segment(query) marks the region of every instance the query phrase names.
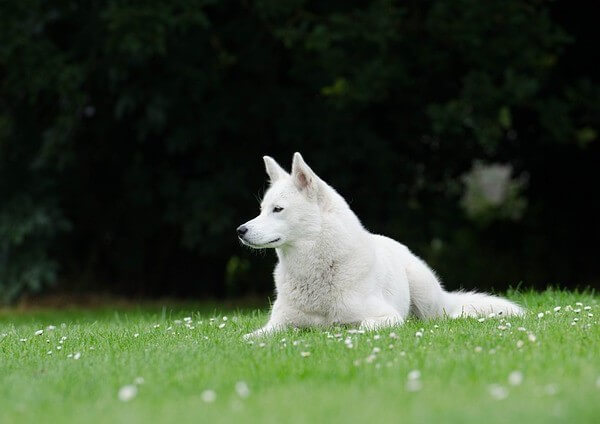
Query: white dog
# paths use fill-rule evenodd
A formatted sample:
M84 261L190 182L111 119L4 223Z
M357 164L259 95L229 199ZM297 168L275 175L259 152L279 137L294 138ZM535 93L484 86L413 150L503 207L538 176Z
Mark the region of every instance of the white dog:
M366 329L402 324L410 312L422 319L447 316L452 318L493 313L500 315L523 315L523 308L505 299L475 292L446 292L433 271L405 246L385 236L372 234L364 228L345 200L310 169L299 153L294 153L291 176L268 155L263 158L271 184L262 201L260 215L237 228L239 239L246 245L256 249L275 248L279 261L274 270L274 276L277 295L268 323L262 328L246 336L262 335L288 327L303 327L358 323Z

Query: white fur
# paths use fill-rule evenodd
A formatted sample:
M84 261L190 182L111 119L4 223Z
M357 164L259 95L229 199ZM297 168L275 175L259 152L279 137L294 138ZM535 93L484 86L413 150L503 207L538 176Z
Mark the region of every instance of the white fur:
M522 315L524 311L521 307L505 299L481 293L445 291L433 271L405 246L387 237L369 233L361 224L344 199L309 168L300 154L294 154L291 176L270 157L264 156L266 170L272 183L262 202L260 215L243 225L248 230L240 240L252 248L275 248L279 261L274 270L274 276L277 295L268 323L262 328L246 336L257 336L292 326L301 327L356 323L367 329L402 324L410 312L423 319L447 316L453 318L493 313L504 315Z

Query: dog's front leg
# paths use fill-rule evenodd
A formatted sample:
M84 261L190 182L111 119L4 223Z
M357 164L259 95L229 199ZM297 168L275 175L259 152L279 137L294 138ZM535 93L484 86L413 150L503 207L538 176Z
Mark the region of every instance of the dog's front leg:
M284 330L289 324L289 319L288 321L287 315L289 315L289 311L286 312L285 308L282 301L279 298L274 302L269 320L265 326L245 335L244 334L244 339L249 339L253 338L267 335L275 332Z

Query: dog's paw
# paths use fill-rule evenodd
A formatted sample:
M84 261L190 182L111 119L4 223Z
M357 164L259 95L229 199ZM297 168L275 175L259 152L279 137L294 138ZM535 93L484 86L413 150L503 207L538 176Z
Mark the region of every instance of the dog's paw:
M242 339L247 341L258 337L259 336L258 331L253 331L255 332L248 333L243 335L242 338Z
M377 321L373 319L365 319L367 320L363 320L360 324L359 329L365 331L373 331L381 327L381 324Z
M273 327L263 327L252 332L244 335L243 338L245 340L249 340L264 336L272 332L273 331Z
M374 331L382 328L389 327L402 324L403 322L402 318L395 316L391 316L387 317L367 318L360 323L360 329L366 331Z

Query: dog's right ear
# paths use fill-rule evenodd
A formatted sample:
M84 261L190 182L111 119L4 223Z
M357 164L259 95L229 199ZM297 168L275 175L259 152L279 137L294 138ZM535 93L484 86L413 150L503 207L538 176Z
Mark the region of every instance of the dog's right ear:
M266 172L269 177L271 184L281 178L289 175L272 157L268 156L264 156L263 158L265 165Z

